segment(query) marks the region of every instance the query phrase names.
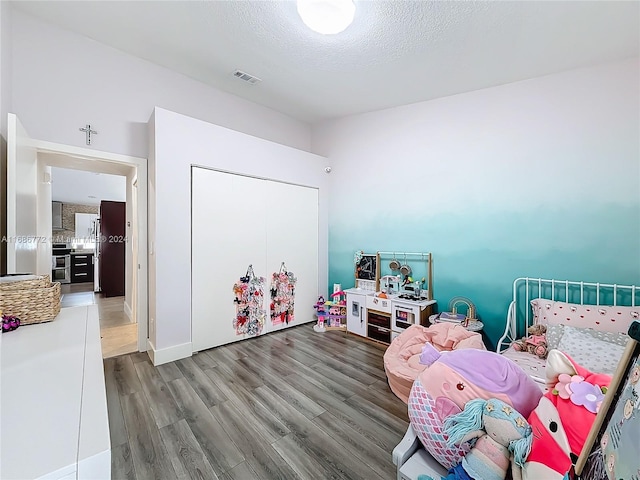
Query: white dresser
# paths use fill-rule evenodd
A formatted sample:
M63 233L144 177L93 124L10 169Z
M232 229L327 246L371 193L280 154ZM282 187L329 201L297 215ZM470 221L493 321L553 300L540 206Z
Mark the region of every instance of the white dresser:
M0 357L0 479L45 479L49 480L92 479L111 479L111 457L106 396L97 305L63 308L54 322L23 326L12 332L3 334Z

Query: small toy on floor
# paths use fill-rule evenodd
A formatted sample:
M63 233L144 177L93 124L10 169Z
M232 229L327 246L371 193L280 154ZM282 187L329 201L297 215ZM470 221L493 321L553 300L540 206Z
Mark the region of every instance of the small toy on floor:
M528 336L520 339L513 342L513 348L517 351L524 351L537 356L540 358L545 359L548 353L548 348L545 335L546 331L546 326L541 324L534 324L527 329Z
M18 317L11 315L6 315L2 314L2 334L17 329L20 325L20 320Z

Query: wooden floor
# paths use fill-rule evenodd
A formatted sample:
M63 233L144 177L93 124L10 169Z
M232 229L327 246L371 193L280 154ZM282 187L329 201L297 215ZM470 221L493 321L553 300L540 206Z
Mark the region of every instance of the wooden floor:
M104 358L120 355L138 351L137 343L138 327L136 323L132 323L130 318L126 314L124 310L124 296L106 298L103 294L93 292L93 283L77 283L75 284L62 284L61 289L61 307L69 307L94 304L98 305L101 336L101 344Z
M395 479L396 475L390 454L408 427L407 406L388 389L382 358L385 347L342 332L315 333L309 324L205 351L186 359L154 367L145 353L138 353L105 359L105 370L112 450L112 479L222 479L226 480L287 479Z

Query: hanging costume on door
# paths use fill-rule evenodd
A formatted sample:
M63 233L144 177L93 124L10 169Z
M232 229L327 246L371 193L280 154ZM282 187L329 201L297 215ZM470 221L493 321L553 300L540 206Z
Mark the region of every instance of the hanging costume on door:
M236 315L233 321L233 325L237 335L241 335L256 336L261 334L265 319L266 312L263 307L265 278L261 277L256 277L253 271L252 265L249 265L246 275L240 278L234 285L233 289L235 296L234 302L236 305Z
M294 301L295 285L297 280L292 272L288 272L284 262L282 262L279 272L273 273L271 283L271 297L270 312L272 325L287 324L294 321Z

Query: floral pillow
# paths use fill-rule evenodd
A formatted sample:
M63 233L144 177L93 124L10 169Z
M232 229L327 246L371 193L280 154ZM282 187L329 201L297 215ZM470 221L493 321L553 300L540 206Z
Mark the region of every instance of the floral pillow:
M584 329L573 328L565 325L563 333L557 346L557 350L567 354L577 363L594 372L610 375L614 374L624 351L625 347L621 345L604 341L595 337Z
M580 328L592 328L600 331L618 333L626 333L631 323L635 320L640 319L640 307L595 305L584 305L561 302L538 298L531 301L534 323L541 323L548 326L562 324Z

